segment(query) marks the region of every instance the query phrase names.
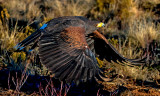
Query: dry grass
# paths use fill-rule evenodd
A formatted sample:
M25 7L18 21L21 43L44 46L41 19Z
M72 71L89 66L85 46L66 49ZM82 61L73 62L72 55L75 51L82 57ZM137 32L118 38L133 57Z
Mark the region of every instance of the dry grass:
M15 26L14 30L9 30L8 25L7 27L7 24L5 28L1 23L0 28L0 41L1 47L0 45L1 50L5 50L3 49L8 50L12 50L13 52L13 46L14 48L15 44L21 40L26 37L26 35L17 31L17 29Z
M13 47L16 43L18 40L16 37L18 37L15 35L17 35L15 31L14 31L10 33L9 34L8 30L3 29L2 25L1 24L2 30L1 28L0 33L1 39L0 37L1 43L1 49L4 50L2 49L7 49L7 50L11 48L13 48Z
M16 18L26 20L30 23L34 21L32 20L39 20L41 17L47 18L47 21L53 18L55 18L61 16L85 16L91 8L93 5L93 1L91 0L48 0L44 2L43 0L13 0L11 1L7 0L3 2L4 6L6 6L9 11L9 12L12 16L12 18Z
M127 84L123 81L124 82L118 81L118 82L116 81L120 78L125 80L129 78L130 78L136 82L136 80L147 81L153 81L151 82L155 81L160 80L160 75L158 70L156 69L148 69L147 67L141 68L143 67L133 66L135 67L128 66L126 66L130 64L129 63L125 63L127 64L125 65L124 66L125 62L123 63L116 63L114 62L110 63L106 61L104 61L104 64L107 71L108 69L107 73L108 75L110 74L114 75L112 74L116 74L119 76L116 76L115 80L119 86L119 84ZM157 83L158 85L158 82Z
M144 49L147 45L148 44L154 40L160 39L158 38L160 34L159 35L159 31L155 25L155 24L149 21L148 22L144 19L137 19L136 21L132 22L131 23L129 29L129 37L135 39L133 40L137 40Z
M45 2L45 5L50 8L51 8L53 9L49 12L48 12L47 16L51 18L55 17L64 16L85 16L90 9L91 9L93 2L92 0L61 0L63 1L57 0L47 0L49 1Z
M129 58L130 59L141 58L143 52L144 51L140 49L138 50L136 49L140 47L139 44L139 42L134 39L134 41L132 38L128 38L128 36L123 42L120 37L118 40L116 39L111 38L113 39L109 39L110 43L112 43L112 44L119 52L121 54L125 57Z
M5 0L3 3L6 8L9 9L9 13L11 14L12 18L17 18L19 20L23 19L24 20L30 20L30 22L32 22L31 20L38 19L39 16L41 16L41 11L39 7L39 6L36 5L36 3L40 0L10 0L12 1L8 0Z
M157 90L153 88L146 87L136 86L131 84L127 84L126 87L128 87L128 90L127 90L120 94L120 96L159 96L160 95L159 90Z

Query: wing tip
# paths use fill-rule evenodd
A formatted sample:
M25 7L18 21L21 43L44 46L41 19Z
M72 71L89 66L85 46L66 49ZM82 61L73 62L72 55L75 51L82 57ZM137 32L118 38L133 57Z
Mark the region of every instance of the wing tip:
M34 49L29 49L29 51L28 52L34 51L32 50Z
M17 50L18 49L20 45L18 43L17 45L12 48L15 48Z
M102 73L101 72L100 70L96 76L95 75L95 80L98 81L109 82L113 81L111 78L107 77Z
M21 46L21 44L19 42L17 45L12 48L15 48L17 50L21 50L25 48L26 47Z

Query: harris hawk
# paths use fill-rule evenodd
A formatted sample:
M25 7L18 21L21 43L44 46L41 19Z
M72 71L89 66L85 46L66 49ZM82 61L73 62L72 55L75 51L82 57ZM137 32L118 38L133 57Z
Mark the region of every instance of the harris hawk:
M103 71L98 67L98 63L96 59L95 54L98 54L103 60L104 58L109 61L113 60L115 62L119 61L121 62L125 61L130 62L133 64L139 64L144 63L143 60L139 59L128 59L124 57L120 54L118 52L107 40L98 30L105 25L104 24L104 23L97 21L92 21L84 17L78 16L66 16L64 17L60 17L53 19L46 23L39 29L33 33L21 42L16 45L17 50L21 50L31 43L34 42L33 46L30 48L33 49L37 46L38 46L39 53L39 57L42 64L43 64L54 74L55 78L57 78L62 81L66 81L67 83L71 83L72 81L77 82L81 81L86 82L87 80L96 79L101 80L108 81L111 80L103 75Z

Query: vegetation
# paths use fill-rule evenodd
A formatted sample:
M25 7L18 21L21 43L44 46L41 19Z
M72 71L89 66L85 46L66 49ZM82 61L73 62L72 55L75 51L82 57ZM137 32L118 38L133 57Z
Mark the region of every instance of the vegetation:
M59 96L68 94L69 87L65 88L63 93L61 85L60 87L60 91L56 91L57 88L53 87L53 83L49 81L44 88L40 87L42 89L37 93L25 93L21 92L22 85L25 85L26 79L29 78L28 74L32 75L36 75L45 76L51 75L45 67L39 62L39 58L37 56L37 49L30 53L28 53L29 46L21 52L17 52L14 48L16 44L24 39L41 26L46 22L54 18L62 16L84 16L90 19L95 19L99 21L103 21L106 17L110 16L114 19L110 19L107 25L104 29L104 33L108 39L118 51L126 57L131 59L138 58L142 58L142 55L148 52L150 53L152 57L148 57L149 59L145 66L131 66L125 66L121 62L121 64L113 62L102 61L97 58L100 67L104 69L108 77L114 78L114 82L100 82L100 84L104 86L104 90L109 91L111 95L115 95L119 94L123 96L129 95L130 96L152 94L160 95L158 91L160 78L159 52L160 34L160 0L45 0L1 0L0 3L0 71L0 75L2 70L9 70L9 72L14 72L16 75L11 75L8 83L14 83L15 87L12 88L12 92L9 86L5 86L10 89L6 89L0 88L0 94L10 94L14 93L15 95L19 94L23 95L30 94L42 95L55 94ZM121 86L129 89L124 91L120 90L116 91ZM17 75L17 71L21 71L23 74ZM101 94L99 90L97 90L97 95ZM149 84L149 87L145 86ZM24 71L21 70L25 70L25 74ZM20 81L20 83L16 83Z

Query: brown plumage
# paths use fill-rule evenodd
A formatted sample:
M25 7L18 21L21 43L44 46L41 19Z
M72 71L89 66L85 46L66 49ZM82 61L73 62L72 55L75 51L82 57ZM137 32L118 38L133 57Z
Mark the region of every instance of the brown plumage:
M109 81L110 79L104 76L100 68L98 68L97 64L98 64L96 59L95 54L97 54L101 55L102 60L104 58L108 60L108 61L112 60L116 62L117 60L122 61L129 61L133 63L143 63L142 60L135 60L127 59L120 55L115 49L107 40L102 34L97 31L100 28L96 26L101 22L95 21L91 21L84 17L76 16L70 16L66 17L62 17L56 18L50 21L43 25L40 29L33 33L28 37L17 45L16 47L20 50L32 42L35 42L33 49L37 43L39 46L39 55L41 63L45 65L54 75L55 73L55 78L57 78L63 81L70 83L73 81L75 82L84 81L84 82L88 80L95 79Z

